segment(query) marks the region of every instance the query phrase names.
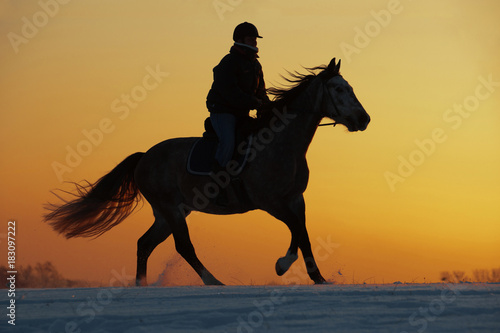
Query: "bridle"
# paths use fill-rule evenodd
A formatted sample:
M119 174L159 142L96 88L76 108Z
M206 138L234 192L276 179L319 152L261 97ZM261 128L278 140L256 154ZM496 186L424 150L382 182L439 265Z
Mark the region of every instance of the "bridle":
M326 82L322 82L323 90L323 95L326 93L328 96L330 100L330 101L334 108L337 116L341 114L340 113L333 99L326 86ZM336 126L337 122L333 121L335 122L330 123L320 124L317 126L328 126L332 125L334 127ZM324 96L323 97L324 99Z

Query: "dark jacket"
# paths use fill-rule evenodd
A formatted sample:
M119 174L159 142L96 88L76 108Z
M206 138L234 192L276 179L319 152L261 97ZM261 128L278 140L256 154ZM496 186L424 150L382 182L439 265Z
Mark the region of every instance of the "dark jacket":
M207 97L207 107L210 112L219 113L229 113L241 117L248 116L249 111L258 107L258 99L265 103L269 101L266 92L262 69L261 65L257 59L257 54L249 48L233 45L230 51L213 70L214 76L214 80Z

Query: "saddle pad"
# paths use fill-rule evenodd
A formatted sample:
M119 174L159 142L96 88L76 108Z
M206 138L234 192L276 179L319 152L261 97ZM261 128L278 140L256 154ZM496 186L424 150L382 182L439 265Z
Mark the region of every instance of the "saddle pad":
M211 174L217 148L218 141L210 138L201 137L193 145L189 154L187 165L187 171L192 174L197 175L209 175ZM237 162L239 167L236 171L234 175L240 174L247 162L252 143L253 137L252 135L245 140L243 148L238 149L233 156L233 160ZM244 150L244 154L241 154L237 151L241 151ZM241 143L236 147L240 147Z

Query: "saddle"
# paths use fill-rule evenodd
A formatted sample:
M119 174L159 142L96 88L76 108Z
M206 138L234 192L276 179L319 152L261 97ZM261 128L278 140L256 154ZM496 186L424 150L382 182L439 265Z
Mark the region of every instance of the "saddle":
M216 133L209 118L206 118L204 125L205 129L204 135L194 143L188 156L187 169L188 172L195 175L210 175L212 171L218 143L218 138ZM236 148L232 160L235 168L231 168L233 176L236 176L240 174L248 162L248 158L251 148L253 139L253 135L247 131L239 131L236 136Z

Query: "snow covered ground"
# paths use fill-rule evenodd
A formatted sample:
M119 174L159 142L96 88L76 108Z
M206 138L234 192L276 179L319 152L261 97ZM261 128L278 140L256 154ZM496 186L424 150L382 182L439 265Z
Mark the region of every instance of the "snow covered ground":
M8 324L9 316L2 315L1 332L173 332L399 332L500 332L500 284L394 284L390 285L260 286L189 287L149 287L54 289L20 289L16 291L15 326ZM7 292L2 292L1 301L3 311L9 313L4 304L8 304Z

